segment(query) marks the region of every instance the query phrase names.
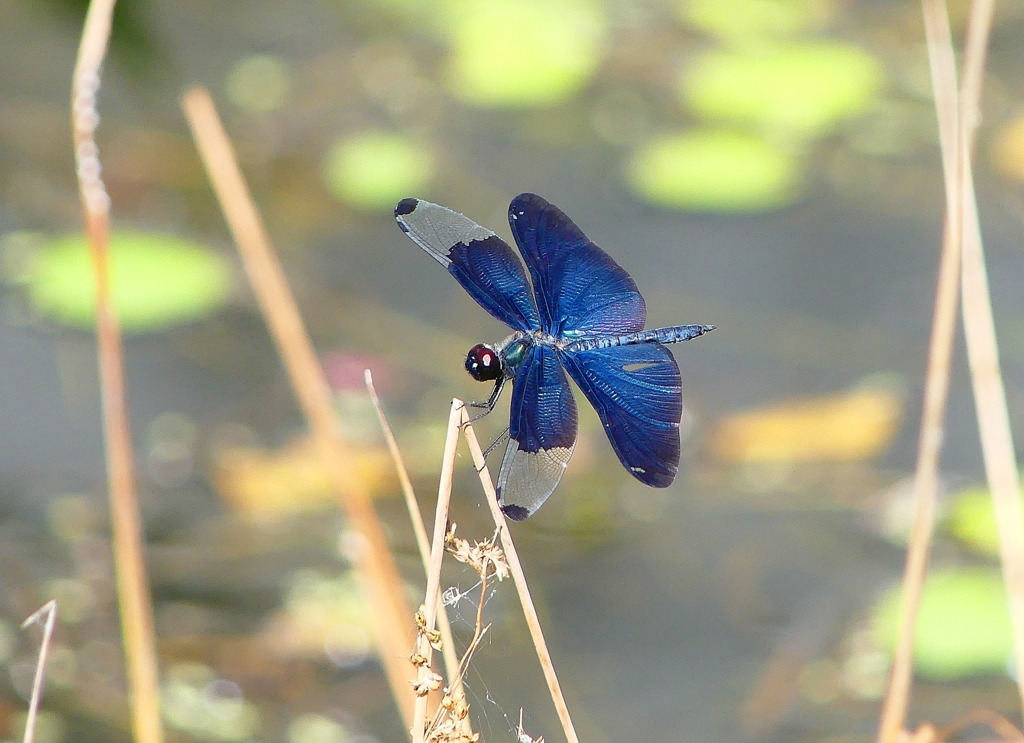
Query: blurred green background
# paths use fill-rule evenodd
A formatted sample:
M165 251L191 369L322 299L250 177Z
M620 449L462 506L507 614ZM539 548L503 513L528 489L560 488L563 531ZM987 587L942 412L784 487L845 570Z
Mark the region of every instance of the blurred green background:
M716 333L674 348L684 377L684 465L671 489L647 490L623 471L582 397L580 442L561 487L533 520L513 527L576 725L586 741L867 743L873 737L894 634L895 586L900 577L942 215L942 184L919 5L887 0L232 0L121 0L100 94L98 143L114 214L113 268L127 344L127 373L152 576L168 740L178 742L396 743L405 739L369 641L373 627L349 571L352 544L241 270L178 107L184 86L201 82L213 93L315 339L362 475L375 495L414 605L422 600L423 571L361 378L371 368L425 507L436 490L448 401L486 395L462 370L467 348L503 337L501 328L393 224L398 199L415 195L446 205L507 236L505 210L514 194L533 190L559 206L637 279L653 325L715 323ZM128 741L127 707L112 584L89 274L73 167L69 119L70 78L85 6L80 0L4 0L0 18L0 740L20 739L37 638L17 625L50 597L62 607L38 741ZM945 722L981 704L1018 719L1007 617L964 357L958 347L944 456L941 530L922 612L911 721ZM1010 413L1019 434L1024 420L1024 2L998 5L975 169ZM491 592L484 614L493 625L467 679L471 714L484 741L513 741L521 707L526 731L555 743L560 734L510 585ZM490 535L466 455L458 463L453 513L463 537ZM472 635L474 577L454 567L444 573L457 640ZM478 429L493 438L507 421L507 398ZM954 34L962 35L967 3L951 4Z

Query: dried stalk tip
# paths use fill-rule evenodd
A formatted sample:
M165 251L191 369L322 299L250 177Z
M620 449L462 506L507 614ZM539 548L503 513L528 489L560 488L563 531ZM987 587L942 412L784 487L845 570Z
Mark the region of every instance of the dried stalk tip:
M517 739L519 743L545 743L544 736L539 736L536 738L531 737L525 730L523 727L523 710L521 707L520 712L519 723L517 727Z
M511 575L502 549L498 546L499 532L495 531L491 538L471 544L467 540L456 537L455 533L457 525L453 523L445 537L445 549L459 561L469 565L482 577L494 575L499 581Z
M938 730L930 723L925 722L919 726L916 730L902 730L899 737L902 743L938 743L940 740Z
M456 719L461 721L468 716L468 706L465 702L465 698L461 694L457 697L452 696L447 688L439 705Z

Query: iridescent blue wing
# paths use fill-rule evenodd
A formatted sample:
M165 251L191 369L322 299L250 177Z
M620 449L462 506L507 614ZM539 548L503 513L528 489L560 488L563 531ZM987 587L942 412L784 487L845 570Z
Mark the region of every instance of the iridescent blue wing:
M514 329L527 331L540 329L540 320L522 264L510 247L493 233L459 213L429 202L408 198L399 203L395 211L396 220L401 228L409 237L447 269L473 298L494 317Z
M551 494L559 482L574 449L577 436L577 412L573 395L564 371L554 351L548 347L532 346L514 377L510 413L509 440L498 477L497 494L503 513L515 521L523 520L535 512Z
M577 331L599 334L621 334L642 330L646 319L645 303L632 278L609 256L586 237L583 233L561 210L535 194L524 193L510 203L509 220L514 237L530 271L544 331L557 336Z
M658 343L643 343L559 354L566 369L597 411L613 448L626 469L643 483L656 487L665 487L672 483L677 473L680 455L679 424L682 412L681 377L676 361L667 347Z

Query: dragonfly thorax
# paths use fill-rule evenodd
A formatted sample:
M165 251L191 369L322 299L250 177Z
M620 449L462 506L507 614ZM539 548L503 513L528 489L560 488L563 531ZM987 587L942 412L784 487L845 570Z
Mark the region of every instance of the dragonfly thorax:
M495 349L485 344L477 344L468 351L465 366L467 371L476 381L495 381L504 374L501 357Z

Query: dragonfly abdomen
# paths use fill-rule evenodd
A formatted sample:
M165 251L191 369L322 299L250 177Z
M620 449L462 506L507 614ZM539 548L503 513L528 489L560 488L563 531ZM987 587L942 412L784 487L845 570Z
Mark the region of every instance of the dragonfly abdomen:
M689 340L714 330L716 326L702 325L683 325L666 327L615 336L603 336L584 338L572 341L564 346L564 350L568 352L576 352L643 343L657 342L663 344L669 344Z

